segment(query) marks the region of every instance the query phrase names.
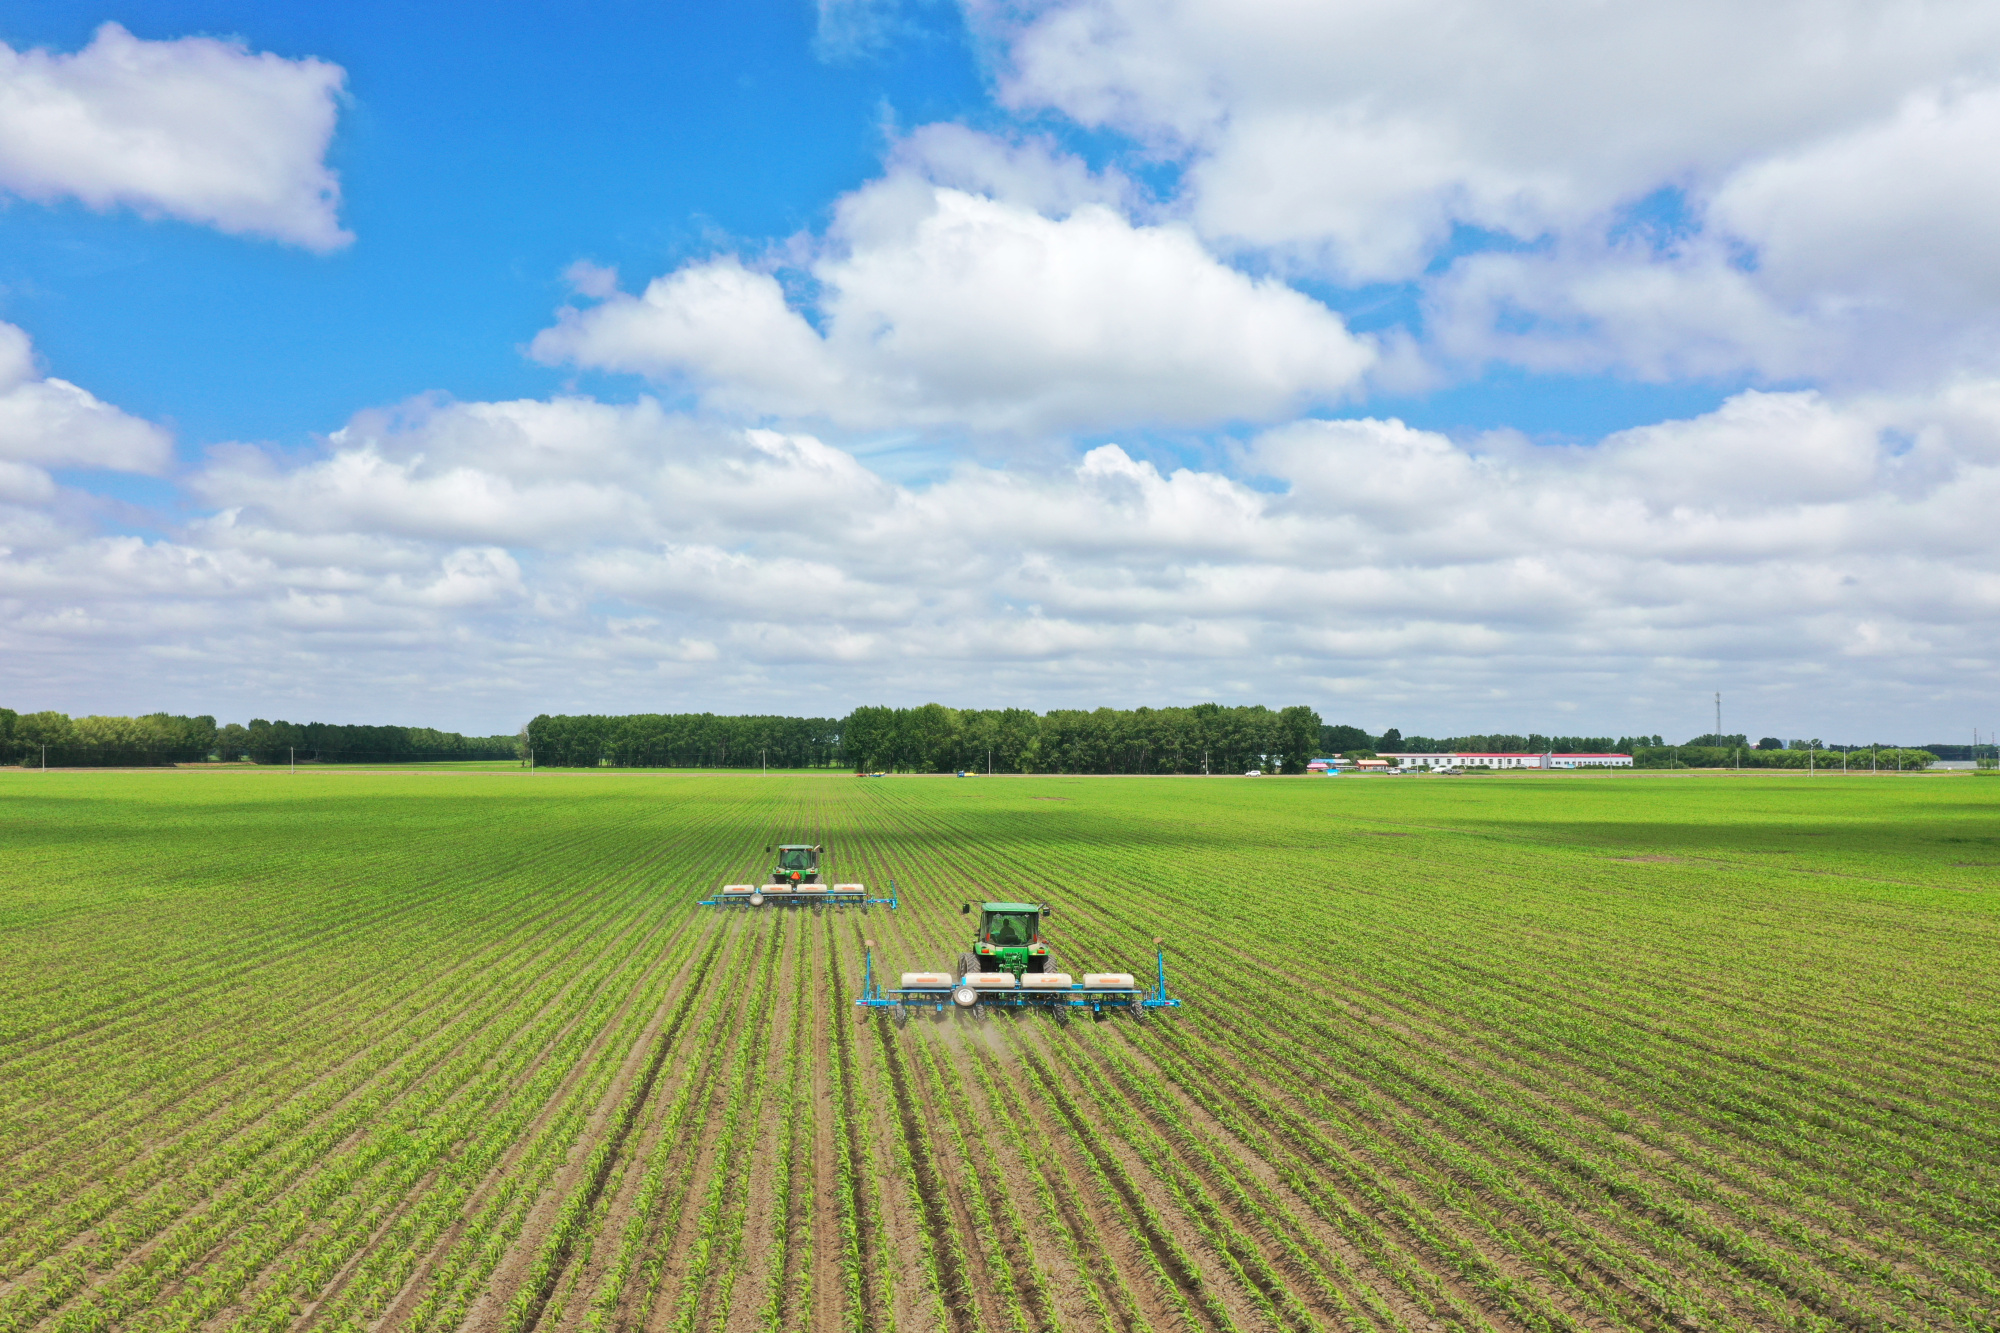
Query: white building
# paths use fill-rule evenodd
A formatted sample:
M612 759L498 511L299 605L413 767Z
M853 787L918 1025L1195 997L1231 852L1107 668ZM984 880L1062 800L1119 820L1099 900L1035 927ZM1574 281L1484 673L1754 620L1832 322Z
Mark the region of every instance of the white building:
M1634 763L1628 754L1479 752L1423 753L1384 753L1379 757L1406 769L1461 769L1469 767L1510 770L1529 769L1628 768Z
M1544 767L1544 755L1531 753L1487 752L1455 752L1451 757L1457 767L1483 767L1495 769L1538 769Z

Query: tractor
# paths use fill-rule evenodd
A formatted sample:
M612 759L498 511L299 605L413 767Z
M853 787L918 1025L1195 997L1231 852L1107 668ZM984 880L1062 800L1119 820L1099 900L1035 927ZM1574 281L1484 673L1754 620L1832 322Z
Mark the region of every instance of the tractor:
M871 906L880 905L895 909L897 903L893 880L888 898L868 898L864 884L821 882L821 859L827 850L821 844L790 844L766 847L765 854L777 856L766 884L743 883L724 885L716 896L699 900L699 906L757 909L767 906L810 907L816 912L828 907L860 906L864 912Z
M979 905L980 919L971 950L959 955L959 974L1007 972L1018 982L1022 975L1059 972L1056 956L1040 936L1040 921L1054 915L1053 908L1043 904L1029 903L986 902ZM970 915L974 907L968 903L961 905L961 915Z
M825 849L818 845L780 845L775 848L777 858L772 870L770 882L775 885L789 885L795 887L802 883L810 884L818 882L820 853ZM766 854L771 854L775 850L767 845Z
M875 976L873 958L874 942L867 939L862 992L856 1003L858 1016L874 1014L901 1026L928 1011L938 1022L957 1012L976 1019L1042 1014L1065 1024L1073 1014L1103 1021L1118 1013L1142 1020L1149 1011L1178 1009L1182 1003L1165 988L1164 939L1156 939L1156 981L1148 988L1133 974L1122 972L1084 972L1078 979L1058 970L1055 953L1041 937L1041 920L1053 916L1053 909L1041 903L986 902L979 905L979 922L971 950L959 954L956 972L902 972L899 987L883 988ZM965 903L960 914L971 915L974 905Z

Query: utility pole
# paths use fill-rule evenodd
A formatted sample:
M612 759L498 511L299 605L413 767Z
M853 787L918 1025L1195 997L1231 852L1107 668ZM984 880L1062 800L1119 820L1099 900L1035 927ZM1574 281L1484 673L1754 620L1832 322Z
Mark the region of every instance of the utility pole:
M767 747L760 747L760 758L761 772L763 776L768 776L768 756Z
M46 743L41 743L41 768L44 773L47 768L46 759L46 751L47 747Z
M296 774L296 754L295 747L288 747L290 772L291 776Z
M1203 773L1205 777L1209 775L1209 752L1205 747L1203 761Z
M1722 735L1722 717L1720 692L1715 693L1715 731L1719 741Z
M991 777L992 773L991 745L987 746L987 775Z

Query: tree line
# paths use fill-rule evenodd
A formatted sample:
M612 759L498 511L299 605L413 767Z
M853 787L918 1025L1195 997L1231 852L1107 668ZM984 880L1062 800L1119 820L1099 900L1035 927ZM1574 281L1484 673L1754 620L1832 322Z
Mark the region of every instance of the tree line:
M245 726L232 723L220 729L217 744L218 758L224 761L243 759L262 764L289 762L343 763L478 760L512 760L518 757L519 739L511 734L475 737L423 727L299 723L254 719Z
M522 732L521 747L537 766L578 767L811 768L840 766L841 720L776 716L729 716L700 714L538 715Z
M1922 769L1950 747L1827 746L1818 741L1711 734L1671 747L1657 734L1621 737L1493 733L1436 738L1324 723L1312 708L1201 704L1185 707L1081 710L955 709L931 702L914 708L858 707L845 718L699 714L539 715L516 735L470 736L427 728L254 720L217 727L214 717L166 714L73 717L52 711L23 714L0 707L0 763L59 766L144 766L211 761L346 763L516 759L552 767L854 768L861 771L1185 774L1242 772L1253 767L1297 773L1314 757L1365 757L1380 752L1616 752L1632 754L1636 767L1834 768L1864 766L1872 749L1876 768Z
M1668 745L1659 734L1612 737L1489 734L1436 738L1413 735L1406 738L1393 728L1378 736L1351 726L1330 726L1322 728L1321 745L1326 754L1357 758L1387 752L1428 754L1461 753L1619 753L1632 755L1635 768L1773 768L1777 769L1842 768L1844 753L1848 768L1866 768L1872 752L1877 769L1917 770L1939 761L1941 750L1971 748L1935 746L1922 748L1849 745L1829 746L1816 739L1787 741L1767 736L1752 745L1746 734L1698 736L1681 745Z
M1520 734L1503 733L1466 735L1435 738L1419 735L1404 736L1396 727L1376 736L1352 725L1323 726L1320 740L1323 756L1367 757L1379 753L1443 754L1457 752L1486 753L1632 753L1636 747L1662 744L1659 736L1546 736L1538 733Z
M134 717L94 715L74 718L59 712L45 711L22 714L0 707L0 762L55 766L164 766L207 759L215 749L217 733L215 718L206 715L195 717L157 713Z
M1262 766L1299 773L1314 755L1323 724L1311 708L1224 707L1213 703L1189 707L1079 710L959 710L932 703L912 708L859 707L845 718L721 717L712 714L539 716L527 725L525 740L537 765L565 766L786 767L851 767L858 771L1100 773L1221 773Z
M1817 742L1770 748L1692 743L1680 746L1640 747L1632 752L1636 768L1731 768L1849 770L1917 771L1937 762L1940 756L1929 750L1903 747L1871 746L1822 747Z
M340 763L515 759L519 750L517 736L470 737L421 727L361 726L258 720L218 727L213 716L191 717L161 713L136 717L108 716L72 717L54 710L24 714L0 707L0 763L53 767L162 766L184 763L248 761L264 764L298 762Z

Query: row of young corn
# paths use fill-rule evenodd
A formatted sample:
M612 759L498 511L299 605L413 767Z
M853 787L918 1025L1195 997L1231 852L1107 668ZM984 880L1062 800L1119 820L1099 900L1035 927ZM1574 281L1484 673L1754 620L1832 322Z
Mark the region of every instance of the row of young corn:
M686 1053L679 1062L680 1076L672 1096L662 1099L647 1134L651 1150L636 1157L633 1167L641 1173L617 1246L590 1301L584 1324L593 1333L644 1320L657 1296L660 1277L686 1205L698 1159L699 1135L706 1122L716 1069L729 1060L740 1031L740 1015L727 988L719 985L702 987L706 1008L698 1025L689 1032ZM741 940L728 942L731 949L741 946Z
M1364 1330L1633 1328L1750 1323L1801 1330L1918 1326L1973 1328L1995 1304L1991 1093L1962 1024L1894 1044L1927 1007L1884 1005L1871 983L1826 989L1784 966L1778 938L1721 956L1705 932L1772 928L1767 912L1688 888L1644 899L1643 930L1616 908L1640 869L1577 866L1560 894L1537 882L1534 857L1500 858L1481 887L1464 886L1460 844L1412 837L1331 888L1292 873L1298 851L1122 843L1121 823L1055 807L954 817L971 784L854 784L806 809L786 780L681 811L669 889L656 871L622 867L630 829L594 823L534 843L569 889L543 893L517 878L332 897L315 929L289 932L274 918L195 931L157 1028L115 987L49 1043L0 1049L27 1086L65 1088L97 1051L127 1065L13 1134L24 1194L0 1202L0 1254L27 1278L0 1291L0 1330L443 1330L494 1319L521 1333L741 1323L789 1328L836 1307L846 1328L1249 1327ZM933 967L965 948L961 899L1045 897L1066 968L1148 970L1154 933L1176 942L1171 976L1188 1009L1149 1025L1008 1021L900 1031L848 1022L865 932L878 936L878 968ZM746 843L811 821L868 881L899 880L903 914L709 919L686 905L707 867L734 878ZM1872 965L1830 913L1812 947ZM248 994L270 1001L255 1026L227 1022ZM837 1256L838 1292L815 1290L821 1257ZM813 1192L822 1166L832 1178L831 1210ZM1877 1073L1860 1051L1890 1042Z
M724 953L692 986L708 1003L697 1024L677 1019L663 1026L650 1052L658 1078L633 1086L572 1186L552 1228L542 1236L524 1278L514 1282L504 1323L514 1329L598 1329L670 1318L681 1324L725 1318L739 1298L747 1199L760 1176L755 1159L769 1089L768 1060L778 1044L768 1039L787 949L731 919L701 916L696 927ZM755 800L747 804L764 818L787 824L795 814ZM675 901L692 915L691 894L683 889Z
M549 1123L535 1143L496 1180L497 1190L453 1245L437 1255L437 1271L404 1327L417 1333L456 1327L472 1314L481 1299L501 1301L500 1321L522 1329L560 1326L579 1300L578 1319L588 1319L601 1294L585 1278L604 1265L593 1262L602 1229L625 1181L637 1171L633 1142L646 1140L663 1104L675 1105L658 1096L659 1079L677 1070L693 1032L712 1032L719 1015L713 993L729 985L741 955L708 919L696 916L680 883L665 891L652 879L647 890L702 953L702 962L683 964L676 1008L663 1012L659 995L639 995L629 1010L631 1027L601 1038L608 1069L597 1079L582 1082L561 1115ZM735 853L743 832L732 817L699 841L683 839L679 852L697 865L711 865ZM566 1190L552 1222L537 1235L529 1226L533 1213L552 1187ZM496 1291L496 1271L511 1253L530 1256L524 1272ZM613 1088L611 1053L629 1074L619 1101L606 1103ZM563 1163L586 1142L590 1148L565 1176ZM628 1276L635 1264L624 1256Z
M488 888L472 883L449 903L432 893L395 890L330 873L303 902L294 884L242 886L221 915L211 895L163 898L178 909L172 920L131 923L135 939L108 952L113 966L139 966L152 982L111 1014L91 1012L89 961L66 968L58 957L37 957L34 965L78 986L75 1031L54 1023L31 1043L8 1048L0 1058L0 1085L18 1095L0 1116L0 1147L25 1179L42 1167L102 1170L101 1164L79 1160L99 1143L116 1150L135 1131L156 1142L163 1118L186 1114L190 1098L228 1097L288 1075L297 1053L318 1054L324 1043L292 1043L290 1033L355 1019L351 1009L392 1016L458 958L467 937L479 939L537 909L531 887L541 850L523 855L520 878ZM253 903L278 921L268 928L242 919ZM160 936L178 946L164 961L157 957ZM259 899L259 891L281 901L277 909ZM323 966L329 953L344 965Z
M1127 1320L1137 1308L1200 1324L1198 1307L1213 1303L1188 1278L1195 1267L1174 1237L1173 1223L1157 1215L1118 1157L1100 1151L1044 1071L1021 1067L1019 1050L1007 1061L1013 1087L1001 1099L968 1097L965 1064L982 1065L977 1051L1030 1041L1038 1020L997 1018L945 1055L924 1023L897 1037L884 1022L877 1029L893 1091L898 1069L906 1074L897 1110L913 1114L927 1137L941 1140L937 1159L963 1163L959 1175L906 1173L912 1195L926 1191L937 1197L919 1201L918 1216L928 1216L957 1272L975 1274L991 1316L983 1322L1024 1327L1045 1326L1066 1305L1085 1318ZM962 917L939 914L936 885L948 894L966 873L898 835L909 831L888 821L874 840L878 857L904 878L917 911L885 927L878 964L886 971L950 958L965 947ZM1099 1217L1118 1227L1145 1229L1151 1241L1135 1248L1138 1273L1099 1229ZM1043 1256L1062 1261L1063 1273L1051 1270ZM1053 1236L1042 1229L1052 1220L1058 1224Z
M1139 1182L1112 1156L1101 1169L1118 1178L1116 1192L1133 1198L1137 1229L1147 1237L1161 1287L1178 1298L1195 1285L1184 1278L1198 1267L1192 1254L1182 1251L1169 1237L1183 1233L1204 1243L1196 1248L1224 1287L1240 1293L1240 1305L1281 1326L1353 1325L1359 1311L1381 1308L1388 1326L1398 1326L1396 1317L1376 1300L1368 1285L1350 1272L1346 1291L1326 1280L1323 1267L1339 1267L1338 1255L1324 1262L1296 1223L1287 1237L1278 1222L1284 1205L1261 1206L1253 1197L1253 1174L1211 1152L1184 1161L1168 1138L1133 1120L1133 1095L1108 1094L1097 1086L1086 1068L1049 1069L1028 1056L1028 1071L1048 1100L1073 1109L1088 1122L1083 1139L1128 1143L1169 1216L1162 1218L1146 1202ZM1051 1050L1058 1058L1098 1048L1115 1049L1124 1045L1101 1029L1074 1041L1053 1040ZM1211 1299L1200 1313L1220 1322L1232 1316ZM1143 1093L1158 1086L1151 1080L1137 1085Z
M1776 1198L1740 1202L1761 1173L1754 1162L1735 1169L1730 1192L1703 1161L1662 1170L1603 1106L1611 1090L1641 1102L1670 1084L1674 1115L1710 1116L1722 1096L1713 1079L1753 1060L1793 1085L1774 1095L1836 1124L1852 1090L1822 1081L1833 1064L1775 1060L1726 1025L1661 1041L1664 1081L1604 1062L1595 1090L1557 1085L1542 1072L1551 1039L1587 1060L1590 1029L1564 1036L1565 1005L1606 1007L1592 1022L1661 1025L1663 1015L1643 1013L1646 988L1603 967L1531 979L1554 993L1532 998L1513 985L1536 942L1524 931L1483 949L1466 937L1494 908L1422 882L1371 927L1373 955L1298 938L1317 905L1310 890L1264 881L1229 894L1245 921L1233 942L1215 902L1214 857L1200 858L1210 884L1196 900L1174 902L1175 869L1149 849L1146 918L1195 935L1220 934L1229 986L1193 981L1197 1010L1224 1019L1130 1037L1146 1055L1101 1105L1150 1103L1156 1128L1223 1079L1243 1086L1208 1102L1217 1121L1247 1097L1262 1121L1288 1126L1309 1174L1323 1162L1362 1162L1344 1191L1350 1202L1398 1194L1398 1236L1375 1270L1396 1272L1392 1250L1401 1248L1479 1300L1456 1316L1564 1328L1585 1317L1645 1328L1678 1318L1766 1320L1798 1329L1842 1326L1844 1321L1908 1322L1935 1308L1968 1328L1985 1301L1976 1250L1932 1255L1925 1281L1903 1276L1921 1242L1870 1258L1860 1188L1876 1145L1856 1153L1852 1126L1845 1159L1816 1144L1821 1181L1846 1188L1814 1195L1817 1221L1801 1227ZM976 857L985 878L1001 866L1059 901L1081 901L1113 921L1125 856L1044 836L1033 826ZM1747 1142L1710 1123L1707 1155L1816 1150L1795 1130L1756 1121ZM1109 1114L1105 1122L1168 1179L1175 1168L1148 1133ZM1277 1291L1288 1280L1257 1277L1254 1249L1242 1251L1243 1289L1270 1293L1269 1317L1286 1318ZM1224 1057L1176 1076L1170 1042L1219 1045ZM1291 1067L1286 1052L1325 1051L1365 1077L1329 1086L1323 1058ZM949 825L922 808L896 810L891 817L942 842ZM1131 946L1130 932L1111 928L1090 941L1090 918L1063 926L1079 943ZM1414 1274L1403 1295L1450 1317L1439 1287ZM1330 951L1345 965L1335 995L1313 995ZM1328 1105L1360 1104L1365 1110L1329 1134ZM1979 1133L1946 1119L1936 1150ZM1227 1157L1192 1174L1228 1188ZM1286 1107L1258 1094L1273 1085L1290 1093ZM1370 1229L1330 1207L1360 1241ZM1219 1231L1210 1242L1218 1256L1235 1243ZM1550 1127L1560 1094L1576 1100ZM1200 1196L1187 1195L1190 1215L1202 1216Z
M550 976L515 1010L526 1018L567 989L571 1006L543 1012L541 1024L507 1033L504 1045L466 1041L472 1027L488 1028L481 1015L439 1035L418 1059L404 1061L400 1080L349 1101L329 1122L284 1149L282 1170L248 1171L210 1191L210 1201L167 1230L154 1252L175 1256L177 1263L124 1267L85 1304L63 1312L54 1325L58 1331L92 1328L106 1312L129 1329L183 1330L205 1322L240 1300L251 1281L272 1268L261 1302L243 1313L252 1323L289 1315L289 1302L316 1294L317 1286L376 1230L364 1219L408 1199L462 1145L492 1135L497 1112L539 1061L553 1084L564 1074L559 1062L589 1046L592 1030L621 999L614 987L622 960L603 956L571 986L561 973ZM196 1281L183 1276L198 1257Z
M662 954L665 900L654 876L604 875L559 895L518 881L472 891L449 905L447 929L428 932L423 911L377 912L340 956L342 988L373 987L365 1018L347 1026L295 988L272 987L268 1026L256 1033L250 1063L265 1082L239 1078L238 1096L188 1099L142 1119L148 1153L117 1135L72 1140L50 1172L89 1170L101 1186L65 1195L56 1210L24 1208L0 1240L42 1270L0 1294L0 1327L188 1329L203 1325L251 1329L297 1324L358 1327L377 1317L405 1286L426 1243L451 1242L429 1265L412 1323L471 1302L528 1219L534 1201L589 1121L672 976L685 936ZM222 988L241 984L242 962L224 956ZM716 839L715 859L733 853L740 829ZM101 1042L117 1036L115 1022L82 1033ZM429 948L446 963L405 970ZM356 946L377 931L372 958ZM212 1021L188 1029L198 1046ZM235 1050L219 1039L212 1060Z
M1078 1145L1082 1169L1098 1209L1143 1240L1132 1248L1141 1270L1129 1279L1119 1272L1120 1286L1135 1279L1186 1322L1228 1327L1237 1317L1229 1307L1271 1315L1281 1306L1309 1327L1314 1319L1274 1272L1274 1262L1249 1234L1254 1224L1190 1196L1190 1175L1152 1170L1164 1164L1154 1136L1123 1113L1124 1100L1066 1076L1071 1071L1039 1061L1031 1051L1044 1036L1058 1050L1118 1039L1126 1024L1074 1028L1070 1038L1041 1024L993 1023L992 1029L1025 1046L1012 1071L1045 1117L1053 1107L1057 1139ZM945 885L964 878L964 866L948 858L910 870L911 883L926 878ZM1095 1255L1106 1250L1102 1236L1085 1236L1079 1243ZM1091 945L1071 927L1064 928L1064 942L1082 949ZM1136 1161L1098 1146L1122 1142L1133 1147ZM978 849L982 874L993 875L992 848ZM1126 960L1114 956L1092 963L1077 957L1074 966L1110 967ZM953 938L929 944L932 951L963 948L963 940ZM1134 1297L1128 1285L1116 1298L1119 1308L1129 1307ZM940 828L930 846L949 845ZM1067 903L1070 899L1052 890L1046 897ZM1236 1293L1233 1302L1223 1302L1220 1292ZM1326 1301L1321 1308L1337 1311L1338 1302ZM962 919L947 918L951 925L962 928ZM1191 1251L1179 1238L1198 1242ZM1245 1272L1254 1269L1262 1286Z
M428 1081L432 1068L486 1024L488 1013L483 1002L457 1014L451 1022L417 1036L413 1045L379 1039L339 1070L341 1075L277 1105L249 1125L224 1123L215 1135L195 1133L186 1141L171 1141L157 1161L142 1159L116 1180L116 1186L78 1197L50 1214L46 1225L19 1229L11 1239L33 1254L91 1229L90 1246L65 1248L58 1257L69 1262L45 1269L43 1280L10 1292L0 1309L6 1327L24 1327L82 1288L92 1270L112 1274L89 1304L120 1310L146 1305L158 1284L168 1282L176 1256L202 1252L244 1217L255 1215L320 1163L333 1148L367 1131L382 1107ZM168 1136L178 1127L170 1124L159 1127Z
M1685 1246L1673 1232L1676 1227L1692 1228L1698 1240L1697 1249L1722 1249L1722 1268L1758 1270L1775 1277L1781 1297L1768 1291L1752 1293L1746 1298L1753 1303L1803 1299L1810 1307L1820 1293L1798 1289L1794 1274L1787 1273L1785 1265L1772 1262L1770 1255L1755 1241L1718 1234L1687 1218L1669 1218L1665 1234L1660 1238L1670 1250L1678 1250L1674 1261L1687 1266L1689 1259ZM1442 1075L1463 1082L1463 1044L1449 1048L1459 1053L1455 1063L1459 1068ZM1660 1210L1661 1201L1644 1199L1643 1192L1628 1195L1645 1209ZM1583 1162L1580 1173L1587 1179L1595 1178L1596 1166ZM1432 969L1450 974L1450 963L1439 960ZM1644 1230L1649 1220L1642 1217L1635 1225ZM1626 1189L1630 1182L1619 1182L1613 1188ZM1546 1144L1536 1145L1541 1152L1551 1151ZM1399 1020L1408 1022L1407 1012ZM1455 1008L1447 1002L1446 1012ZM1610 1230L1618 1230L1615 1221ZM1569 1164L1574 1171L1579 1164ZM1698 1258L1693 1266L1701 1266Z
M41 1262L75 1236L92 1235L79 1258L98 1267L151 1233L149 1220L167 1215L172 1202L159 1191L199 1199L192 1179L222 1163L244 1164L313 1121L313 1108L335 1107L410 1060L416 1045L496 1008L488 971L533 977L532 958L548 947L529 935L505 937L456 968L430 972L414 990L389 979L374 1011L346 1031L348 1041L335 1047L323 1040L330 1016L316 1007L295 1018L274 1005L277 1021L263 1039L284 1058L245 1062L159 1107L136 1095L132 1117L109 1125L87 1118L70 1134L11 1163L20 1181L0 1220L0 1252L10 1272ZM423 944L442 947L424 931L410 931ZM120 1079L100 1076L99 1082L116 1087ZM549 915L529 920L550 926Z

